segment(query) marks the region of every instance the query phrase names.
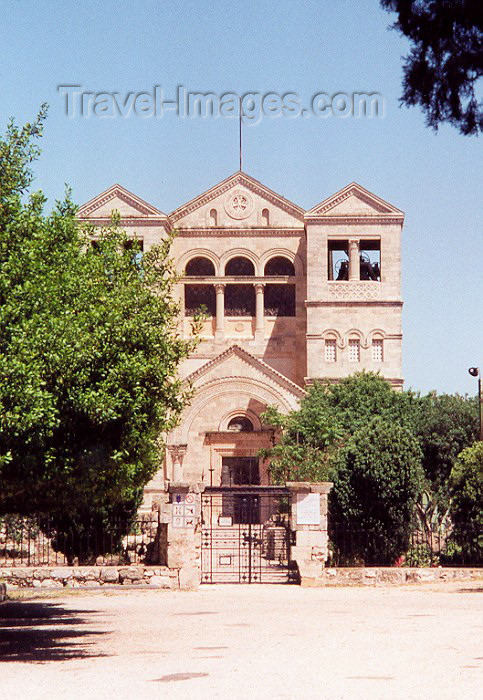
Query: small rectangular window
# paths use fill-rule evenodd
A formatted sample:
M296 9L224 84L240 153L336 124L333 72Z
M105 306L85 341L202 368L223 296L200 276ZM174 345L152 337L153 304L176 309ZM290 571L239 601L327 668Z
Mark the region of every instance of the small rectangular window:
M383 362L383 339L374 339L372 342L372 358L374 362Z
M360 362L360 341L357 339L349 339L349 362L357 363Z
M193 285L187 284L184 286L185 304L185 316L189 317L194 316L201 311L208 316L216 317L216 295L214 285Z
M265 316L272 317L282 316L283 317L292 317L296 315L295 294L295 285L285 284L266 284L264 294L264 312Z
M336 341L331 339L325 339L325 362L332 363L336 362L337 357L336 356Z
M255 290L253 285L245 284L227 284L225 290L225 317L251 316L255 316L255 309L256 305L255 296Z
M124 250L135 250L142 253L144 250L144 244L143 239L135 238L130 238L124 242Z

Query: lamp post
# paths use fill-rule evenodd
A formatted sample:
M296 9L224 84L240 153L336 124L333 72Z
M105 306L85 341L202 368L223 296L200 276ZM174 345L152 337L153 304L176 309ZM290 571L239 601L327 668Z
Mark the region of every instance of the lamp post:
M472 377L478 377L478 385L479 411L479 423L480 433L479 437L480 441L483 441L483 399L482 392L481 375L479 367L471 367L468 371Z

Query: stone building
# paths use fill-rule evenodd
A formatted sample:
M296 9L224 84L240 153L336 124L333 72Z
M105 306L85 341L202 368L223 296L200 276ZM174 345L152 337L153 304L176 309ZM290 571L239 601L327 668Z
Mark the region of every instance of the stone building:
M200 344L179 370L196 392L177 429L168 436L166 458L154 480L146 487L144 507L149 509L153 498L165 488L165 482L203 482L208 485L268 484L268 473L256 455L261 448L269 445L273 433L259 419L267 405L274 404L285 412L296 408L307 386L319 378L334 382L360 369L378 371L395 389L401 388L401 339L400 240L404 213L354 182L307 211L240 171L167 215L116 184L90 201L79 210L79 217L100 226L107 222L113 210L119 210L124 230L141 241L144 251L174 228L178 232L171 251L180 277L176 291L180 304L180 332L188 335L193 314L202 303L208 310Z

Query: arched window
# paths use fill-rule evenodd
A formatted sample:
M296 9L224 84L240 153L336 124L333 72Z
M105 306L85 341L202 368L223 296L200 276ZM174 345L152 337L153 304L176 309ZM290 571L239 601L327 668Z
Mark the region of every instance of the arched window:
M254 266L252 262L247 258L239 256L231 259L227 262L225 269L225 276L254 276L255 272Z
M269 221L269 210L265 208L262 210L261 217L261 221L263 226L268 226L270 222Z
M295 276L295 271L293 263L288 259L282 256L277 256L272 258L266 263L264 272L265 276Z
M228 431L237 432L252 432L254 428L252 423L248 417L244 416L236 416L230 420L227 427Z
M195 257L190 260L186 265L185 276L215 276L215 268L213 262L207 258L203 257Z
M210 210L210 225L215 226L219 225L218 224L218 214L216 209L214 208Z

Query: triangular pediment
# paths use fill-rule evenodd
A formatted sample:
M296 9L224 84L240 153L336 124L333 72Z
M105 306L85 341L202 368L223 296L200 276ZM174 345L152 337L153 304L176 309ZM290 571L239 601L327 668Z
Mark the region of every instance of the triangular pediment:
M192 228L216 226L227 228L255 228L263 224L262 213L265 208L269 214L269 226L283 228L303 228L304 210L267 187L242 171L238 171L229 177L190 201L178 208L170 214L170 220L175 228ZM216 223L210 220L210 214L214 210L216 214Z
M233 345L227 350L205 364L187 377L185 381L196 388L211 380L219 380L234 377L242 377L261 380L277 386L281 390L289 397L297 401L304 397L306 391L262 360L257 358L237 345Z
M307 212L306 218L317 217L359 217L390 216L403 217L403 212L384 200L378 197L358 184L354 182L348 185L340 191L323 201Z
M98 218L109 218L114 210L118 211L122 218L142 218L151 217L162 218L166 216L162 212L124 188L120 184L115 184L83 205L78 212L78 216L83 219Z

